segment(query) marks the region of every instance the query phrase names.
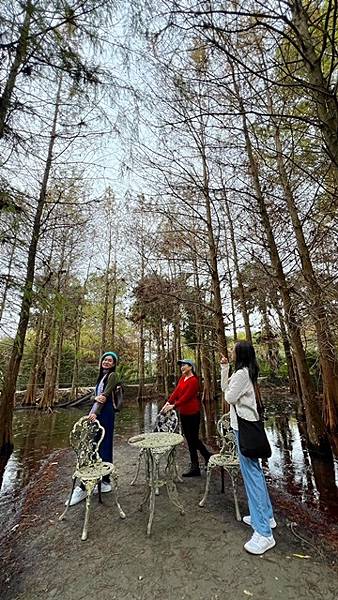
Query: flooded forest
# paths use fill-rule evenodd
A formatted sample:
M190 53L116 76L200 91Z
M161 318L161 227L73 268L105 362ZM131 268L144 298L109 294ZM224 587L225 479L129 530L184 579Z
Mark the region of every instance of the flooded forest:
M54 451L69 447L69 431L78 417L89 412L89 397L96 383L100 355L109 350L119 354L118 370L125 388L125 402L117 421L117 435L123 438L153 429L155 417L179 379L178 359L193 359L200 382L203 438L217 451L216 423L226 408L220 385L220 357L229 357L237 340L249 340L255 347L260 368L259 383L266 410L266 429L274 453L263 465L269 484L281 494L281 502L302 505L329 529L338 517L338 263L338 40L336 3L313 0L200 2L161 0L61 2L18 0L0 3L0 492L1 524L6 519L12 504Z

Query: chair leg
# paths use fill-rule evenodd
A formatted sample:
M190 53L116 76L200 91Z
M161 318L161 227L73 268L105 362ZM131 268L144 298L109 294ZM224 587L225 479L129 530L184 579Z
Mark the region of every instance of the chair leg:
M224 467L221 467L221 493L225 494L225 489L224 472Z
M115 502L119 512L121 519L125 519L127 517L122 509L118 499L118 476L116 472L112 474L112 489L114 497Z
M207 474L205 491L204 495L202 499L199 503L199 506L202 507L205 505L209 490L212 469L208 464L207 470Z
M150 492L149 497L149 516L147 528L147 535L149 536L151 533L152 524L154 516L155 508L155 499L156 491L155 487L156 469L156 465L154 461L154 457L150 450L148 454L147 452L149 468L148 472L149 476L148 479L148 483Z
M237 495L236 484L234 478L232 474L230 474L232 484L234 500L235 508L235 512L237 521L241 521L241 513L240 515L238 500Z
M145 455L145 467L146 481L145 490L143 498L139 507L139 510L142 511L150 496L151 486L150 488L151 478L151 470L152 466L150 456L150 450L148 453L146 450Z
M141 450L139 454L137 467L136 472L136 473L133 479L130 483L131 486L133 486L136 482L139 475L141 463L143 455L143 450Z
M76 482L76 478L73 478L73 482L72 486L71 493L68 499L65 510L63 512L59 517L59 521L63 520L68 510L70 501L72 497L75 488Z
M100 479L97 484L98 485L98 489L99 503L102 504L103 504L102 497L102 480Z
M155 495L158 496L160 495L160 491L158 483L157 483L160 478L160 470L159 459L154 458L156 459L154 460L155 464L155 483L154 481L155 489Z
M154 488L155 487L151 487L150 492L149 512L149 518L147 528L147 535L150 535L151 533L152 524L154 516L155 508L155 498L156 492Z
M176 459L175 460L174 468L175 474L175 479L177 482L182 483L184 482L183 478L179 475L178 465Z
M87 494L86 501L85 519L81 538L84 542L87 539L88 535L88 529L89 517L92 495L96 482L95 480L93 481L89 481L85 482L85 486Z

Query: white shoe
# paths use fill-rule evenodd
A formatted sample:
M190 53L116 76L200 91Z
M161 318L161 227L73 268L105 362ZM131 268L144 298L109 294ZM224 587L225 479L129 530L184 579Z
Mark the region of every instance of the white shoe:
M266 537L261 535L255 531L253 535L249 541L244 545L244 549L248 552L255 555L260 555L264 553L268 550L274 547L276 543L273 536Z
M85 499L88 493L79 486L76 486L74 490L70 501L69 506L71 506L75 505ZM65 503L66 506L68 503L68 498Z
M101 492L104 493L111 492L112 490L111 484L110 483L102 482L101 485ZM96 485L94 489L94 494L98 494L98 486Z
M269 519L271 529L275 529L277 526L277 524L274 518L273 517ZM251 526L251 517L250 515L248 516L244 516L243 518L243 522L248 525Z

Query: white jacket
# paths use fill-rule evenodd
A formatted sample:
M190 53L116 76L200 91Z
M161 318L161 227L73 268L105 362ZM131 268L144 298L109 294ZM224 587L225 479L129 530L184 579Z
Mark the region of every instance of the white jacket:
M221 388L225 395L225 401L230 404L230 417L231 425L234 430L238 430L238 425L236 411L237 410L239 416L247 420L252 421L259 420L259 415L257 410L257 406L254 387L249 376L248 368L243 368L238 370L228 379L229 369L229 364L221 364ZM234 405L236 405L236 409L235 411Z

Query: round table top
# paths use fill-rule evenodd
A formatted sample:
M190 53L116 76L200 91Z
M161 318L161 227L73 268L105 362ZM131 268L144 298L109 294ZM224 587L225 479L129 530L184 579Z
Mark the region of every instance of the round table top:
M176 433L160 432L155 432L153 433L146 433L135 436L129 439L128 443L138 448L145 449L156 449L168 447L173 447L182 443L184 439L182 435Z

